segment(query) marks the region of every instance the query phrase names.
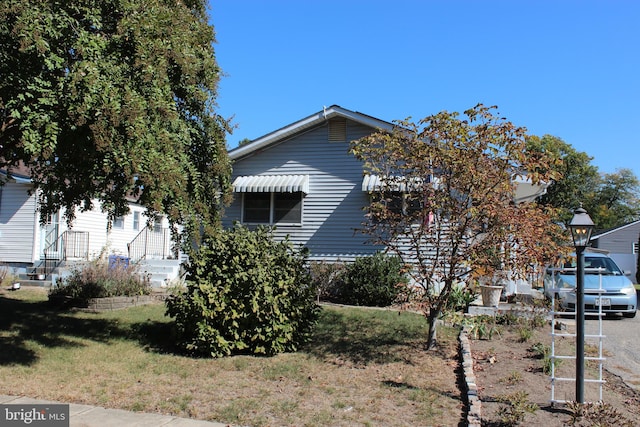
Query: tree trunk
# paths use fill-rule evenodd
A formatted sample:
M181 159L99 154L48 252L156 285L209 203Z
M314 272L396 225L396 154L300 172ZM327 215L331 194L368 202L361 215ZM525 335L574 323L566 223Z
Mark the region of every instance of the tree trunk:
M426 347L427 351L432 349L436 347L437 342L436 341L436 333L437 319L440 311L433 309L432 308L427 316L429 326L428 333L428 337Z

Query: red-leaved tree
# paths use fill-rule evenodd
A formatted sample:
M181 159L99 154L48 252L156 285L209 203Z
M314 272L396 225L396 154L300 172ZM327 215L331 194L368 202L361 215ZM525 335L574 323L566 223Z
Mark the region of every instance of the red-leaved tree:
M467 286L473 279L481 276L492 277L497 272L507 272L512 277L521 277L532 264L543 265L557 256L563 238L562 229L551 221L551 213L532 201L517 203L515 199L516 179L521 178L534 185L552 179L543 171L549 171L548 160L543 153L526 153L525 148L525 129L493 114L494 107L478 105L460 117L458 113L441 112L414 123L406 120L399 123L393 132L379 131L352 143L351 152L362 161L367 172L378 177L378 184L371 188L371 202L368 207L364 231L372 236L373 243L385 245L389 251L399 255L410 268L413 281L420 291L421 305L429 323L428 350L435 345L436 321L441 314L454 286Z

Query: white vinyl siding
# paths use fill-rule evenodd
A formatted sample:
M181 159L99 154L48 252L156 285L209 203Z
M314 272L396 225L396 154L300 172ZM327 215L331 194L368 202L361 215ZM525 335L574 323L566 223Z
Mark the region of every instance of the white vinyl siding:
M89 258L99 257L101 253L108 255L114 254L126 256L128 254L127 245L130 242L137 236L140 231L126 225L131 221L136 212L140 215L143 215L143 208L137 205L130 205L131 212L122 217L123 228L116 227L115 221L111 230L107 233L107 217L106 213L102 212L98 203L95 204L92 210L76 214L76 219L73 224L73 231L85 231L89 232Z
M6 263L27 264L35 263L42 259L42 248L44 236L44 229L40 227L36 196L28 194L28 190L32 188L30 184L10 182L3 185L0 195L0 262ZM91 210L82 212L78 209L70 231L88 232L88 257L93 259L99 256L112 254L127 255L127 244L133 240L140 232L136 227L144 226L146 219L144 215L144 208L135 204L130 204L130 213L122 217L123 228L113 228L108 233L107 226L107 215L102 211L98 202L94 200L94 206ZM58 238L68 229L65 221L61 220L59 225ZM158 222L158 227L166 227L167 220L161 218ZM172 242L165 243L170 246ZM61 218L65 214L61 212Z
M1 199L0 204L0 262L31 263L40 256L34 250L38 244L36 232L38 221L36 205L36 197L27 193L32 186L20 183L6 182L0 194Z

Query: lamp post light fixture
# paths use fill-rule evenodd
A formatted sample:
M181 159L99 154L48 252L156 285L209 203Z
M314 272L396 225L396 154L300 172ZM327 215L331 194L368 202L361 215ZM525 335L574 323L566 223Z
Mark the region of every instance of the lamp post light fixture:
M581 207L574 211L574 215L569 225L575 247L577 260L576 279L576 401L579 403L584 403L584 347L585 327L584 304L584 251L589 243L594 224L586 210Z

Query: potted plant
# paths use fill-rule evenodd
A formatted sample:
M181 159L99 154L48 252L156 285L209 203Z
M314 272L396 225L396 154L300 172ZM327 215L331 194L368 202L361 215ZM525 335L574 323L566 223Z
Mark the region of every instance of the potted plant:
M498 273L494 273L492 277L486 277L481 278L480 283L480 287L482 299L483 306L488 307L498 307L501 295L504 288L502 275Z

